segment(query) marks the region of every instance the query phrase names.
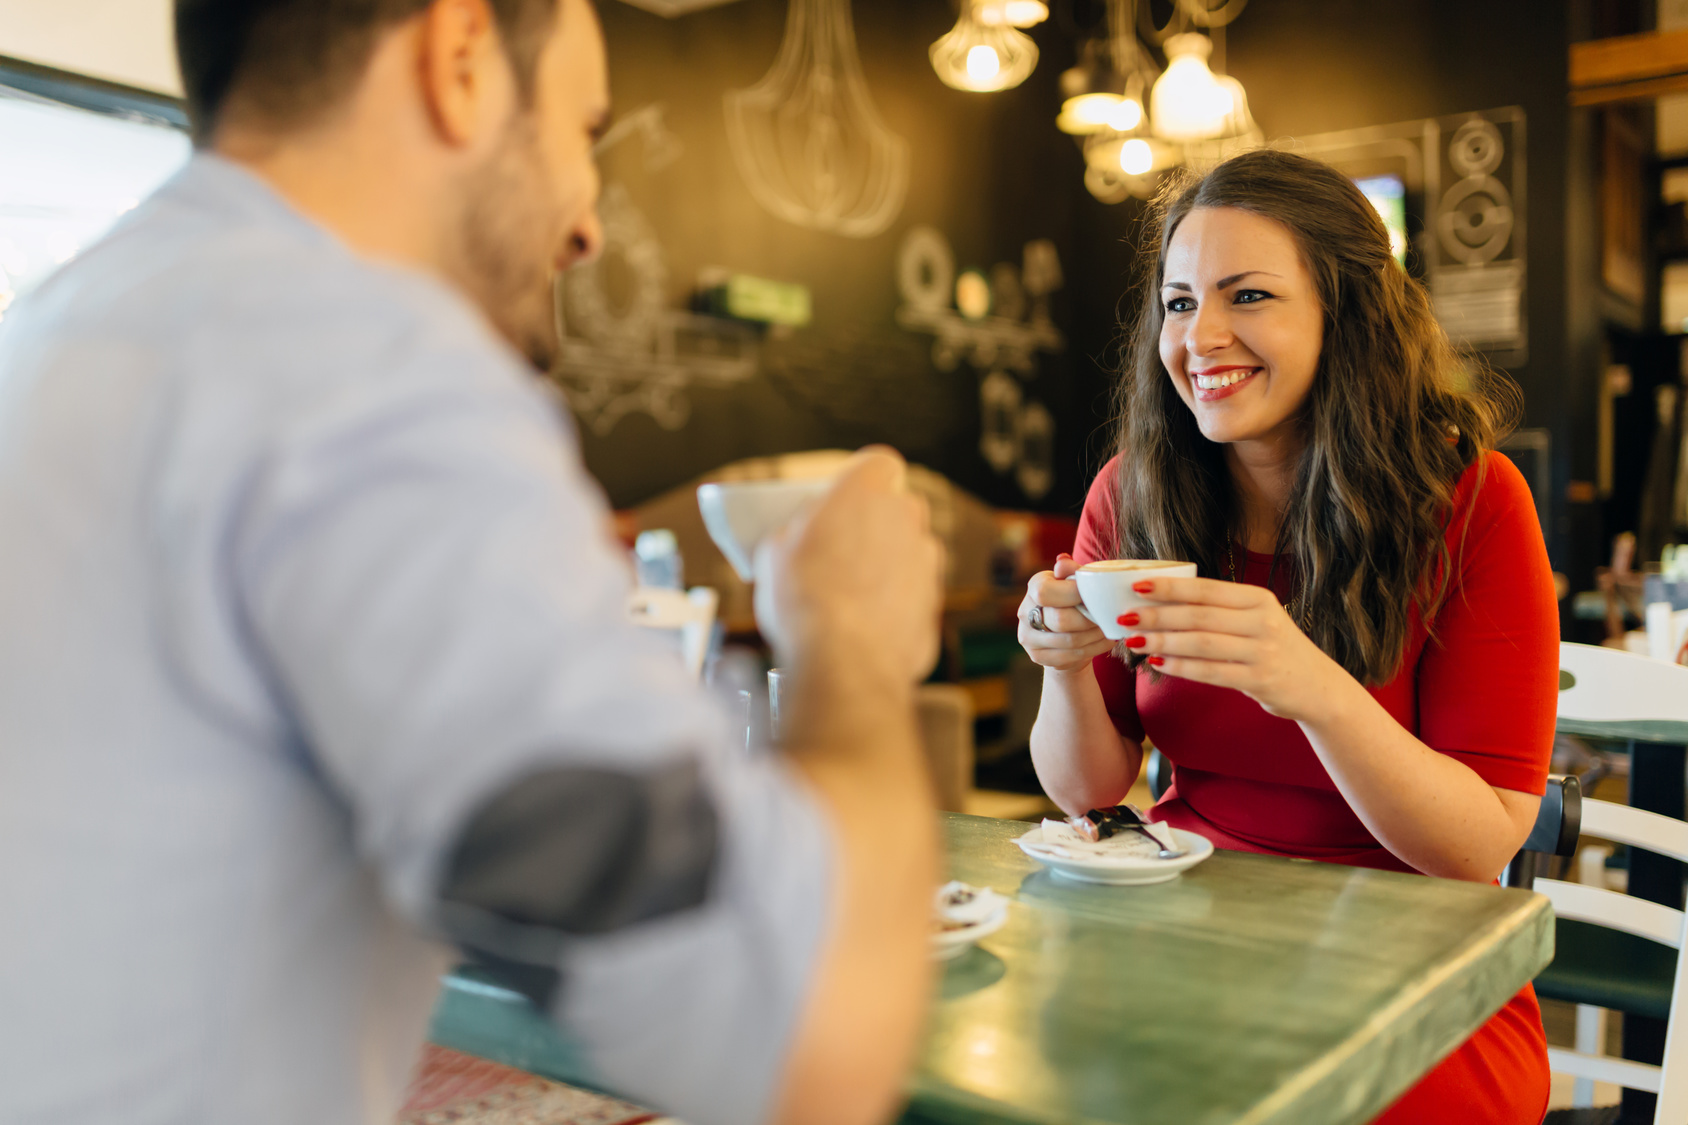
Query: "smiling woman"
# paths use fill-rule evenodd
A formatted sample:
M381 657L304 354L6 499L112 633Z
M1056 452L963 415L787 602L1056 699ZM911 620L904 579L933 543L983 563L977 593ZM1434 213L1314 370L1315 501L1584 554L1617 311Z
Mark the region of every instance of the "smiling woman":
M1259 150L1222 164L1169 199L1121 387L1117 454L1092 485L1072 557L1032 579L1021 618L1036 606L1043 630L1021 627L1021 644L1047 671L1031 748L1044 789L1069 812L1117 804L1136 777L1148 739L1173 763L1173 783L1149 816L1208 838L1218 847L1490 882L1525 840L1544 787L1555 712L1557 619L1550 569L1527 486L1492 444L1514 393L1496 378L1477 391L1432 316L1428 297L1392 256L1386 231L1362 193L1334 168L1286 153ZM1547 1104L1546 1047L1534 994L1527 987L1378 1121L1391 1124L1535 1125ZM1118 617L1127 633L1119 649L1078 612L1076 567L1101 558L1192 560L1201 577L1145 579L1133 588L1147 603Z
M1174 197L1165 212L1154 294L1145 295L1120 391L1120 446L1136 455L1119 463L1118 510L1131 516L1109 532L1124 557L1190 558L1217 574L1234 542L1292 558L1312 613L1313 638L1354 676L1371 683L1386 681L1399 669L1412 611L1429 620L1443 597L1450 559L1441 545L1450 501L1461 473L1508 428L1516 412L1517 390L1500 376L1483 371L1478 391L1462 389L1472 376L1435 321L1427 295L1394 260L1382 221L1353 183L1332 167L1284 153L1259 150L1222 165ZM1349 517L1332 519L1334 503Z

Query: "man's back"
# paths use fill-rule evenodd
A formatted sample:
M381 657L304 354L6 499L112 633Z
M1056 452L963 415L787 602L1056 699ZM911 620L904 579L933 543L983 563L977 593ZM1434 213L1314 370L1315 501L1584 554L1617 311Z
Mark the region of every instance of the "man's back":
M559 766L706 775L706 786L732 825L723 853L753 854L758 891L789 914L756 909L731 864L716 873L707 903L662 923L649 964L582 942L558 1012L596 1037L606 1074L638 1068L658 1038L639 1039L617 999L713 949L729 978L768 975L723 1021L770 1022L765 1042L746 1044L755 1091L737 1108L723 1092L722 1121L761 1115L823 922L827 839L807 802L779 772L726 764L718 720L660 649L620 622L626 578L601 534L602 510L545 398L473 313L431 281L361 261L235 166L203 156L113 235L15 309L0 332L0 868L1 1120L66 1122L341 1122L386 1120L413 1060L447 953L424 938L450 843L480 802L526 775ZM764 955L735 962L733 928L710 919L747 909L766 929L738 935ZM708 1081L678 1060L674 1088ZM705 1047L694 1067L723 1068Z

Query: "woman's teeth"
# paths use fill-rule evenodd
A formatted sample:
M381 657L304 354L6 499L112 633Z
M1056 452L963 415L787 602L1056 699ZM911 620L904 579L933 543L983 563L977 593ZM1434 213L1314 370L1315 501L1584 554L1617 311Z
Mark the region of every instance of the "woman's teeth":
M1236 383L1253 374L1255 369L1234 370L1217 375L1196 374L1194 378L1198 389L1211 390L1219 389Z

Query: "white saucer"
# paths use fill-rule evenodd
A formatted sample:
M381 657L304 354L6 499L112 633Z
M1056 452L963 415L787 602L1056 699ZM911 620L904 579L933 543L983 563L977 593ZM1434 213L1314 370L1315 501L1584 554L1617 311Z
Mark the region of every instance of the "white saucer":
M1165 826L1187 854L1175 859L1161 859L1154 856L1058 854L1053 845L1045 843L1040 825L1015 840L1023 852L1052 871L1056 876L1080 882L1111 885L1144 885L1168 881L1209 857L1215 849L1208 839L1194 832Z
M1007 900L996 911L980 921L956 929L936 931L931 935L933 960L946 961L959 957L965 950L976 942L1001 928L1007 921L1009 905Z

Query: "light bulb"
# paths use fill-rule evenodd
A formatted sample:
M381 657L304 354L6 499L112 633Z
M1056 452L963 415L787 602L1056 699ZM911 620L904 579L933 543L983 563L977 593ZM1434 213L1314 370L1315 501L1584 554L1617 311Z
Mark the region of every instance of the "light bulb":
M964 6L961 17L950 32L932 44L929 54L935 72L944 83L956 89L978 92L1002 90L1019 85L1034 70L1038 57L1038 47L1027 35L1007 25L987 26L977 19L972 6Z
M1143 111L1141 103L1132 98L1122 98L1112 109L1107 121L1108 127L1118 132L1128 132L1138 127L1143 119Z
M1219 80L1209 69L1206 60L1212 49L1211 41L1195 32L1171 36L1165 44L1169 65L1154 85L1151 96L1151 120L1155 134L1170 140L1186 141L1212 139L1240 129L1237 118L1246 114L1241 87L1232 79Z
M996 77L1001 69L1001 62L996 51L991 45L981 44L971 47L967 52L965 65L968 76L976 83L985 83Z
M1152 170L1154 163L1154 151L1146 140L1138 138L1125 141L1120 149L1119 160L1121 170L1130 175L1143 175Z

